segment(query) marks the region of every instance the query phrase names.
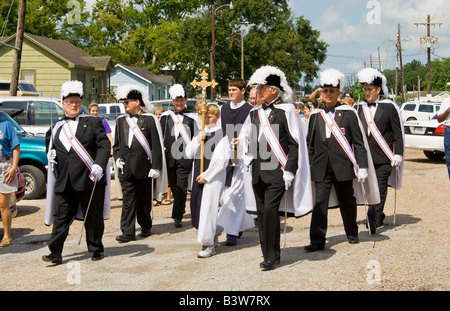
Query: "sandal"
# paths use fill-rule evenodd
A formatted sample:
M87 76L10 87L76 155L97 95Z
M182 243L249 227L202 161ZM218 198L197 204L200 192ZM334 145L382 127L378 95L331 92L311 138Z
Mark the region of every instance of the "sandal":
M153 200L153 206L156 206L160 204L161 203L156 200Z
M10 238L4 237L0 243L0 247L3 247L11 245L12 239Z
M173 201L168 199L164 199L161 203L163 205L168 205L172 204Z

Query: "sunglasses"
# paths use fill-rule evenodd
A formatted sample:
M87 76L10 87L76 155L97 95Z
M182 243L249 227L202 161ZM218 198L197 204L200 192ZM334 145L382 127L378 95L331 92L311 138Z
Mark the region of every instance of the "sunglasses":
M333 89L323 89L322 92L326 94L328 93L333 94L337 91Z

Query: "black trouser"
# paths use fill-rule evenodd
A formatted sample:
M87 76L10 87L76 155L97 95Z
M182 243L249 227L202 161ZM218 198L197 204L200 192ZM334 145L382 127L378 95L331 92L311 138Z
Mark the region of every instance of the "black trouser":
M263 256L265 262L273 262L276 260L280 260L280 225L279 214L278 212L281 200L285 191L285 187L284 183L265 183L259 178L257 183L253 185L253 191L254 191L257 209L260 243Z
M63 193L55 193L55 199L57 206L54 216L54 220L52 232L50 240L48 244L51 252L55 254L62 254L63 246L69 232L69 228L73 221L80 206L84 216L85 215L89 202L91 196L92 190L80 191L73 190L69 180ZM103 208L104 204L105 187L105 183L97 183L85 223L85 233L87 245L90 252L99 251L103 252L104 248L102 242L102 238L104 230Z
M187 197L188 181L189 176L192 169L192 161L189 161L190 165L188 166L180 161L176 161L174 167L167 167L168 178L168 182L172 192L173 200L172 218L175 219L181 220L185 212L186 201Z
M384 207L387 195L388 187L388 180L393 169L390 163L385 164L378 164L380 165L375 164L375 168L379 190L380 198L380 204L370 205L369 207L368 214L369 222L376 226L380 226L384 218Z
M135 236L135 220L140 225L142 229L147 230L151 229L152 225L151 213L152 207L152 178L141 179L137 179L133 176L127 179L120 179L121 185L122 185L123 199L121 219L121 229L123 234L129 236Z
M352 180L339 182L336 179L330 165L329 166L326 175L323 181L319 182L315 182L315 202L312 213L310 231L311 244L323 246L325 244L327 227L328 209L328 204L332 186L334 185L339 204L340 211L344 226L345 231L347 236L358 236L358 227L356 223L357 213L357 207L352 184Z

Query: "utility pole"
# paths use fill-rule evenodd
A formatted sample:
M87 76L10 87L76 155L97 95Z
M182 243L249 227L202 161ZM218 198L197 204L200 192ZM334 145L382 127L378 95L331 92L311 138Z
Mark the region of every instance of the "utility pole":
M427 94L431 94L431 50L432 44L436 44L437 42L437 38L433 37L431 37L431 32L430 30L431 26L440 26L443 24L441 23L431 23L431 19L434 18L442 18L445 16L439 16L441 17L435 16L431 17L429 13L426 18L426 23L414 23L417 27L420 26L426 26L427 28L427 35L425 38L421 38L421 44L425 43L427 47ZM423 17L416 17L419 18L425 18Z
M20 70L22 51L23 40L24 30L24 25L26 9L26 0L19 0L18 17L16 36L15 49L13 64L11 80L9 94L11 96L17 96L17 90Z
M404 74L403 69L402 54L401 39L400 24L398 24L398 28L397 45L397 51L400 61L400 67L401 85L402 103L406 102L405 101L404 86Z

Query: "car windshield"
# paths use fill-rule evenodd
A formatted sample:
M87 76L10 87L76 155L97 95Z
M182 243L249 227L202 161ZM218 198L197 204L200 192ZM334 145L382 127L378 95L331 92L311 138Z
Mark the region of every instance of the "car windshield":
M6 121L11 123L15 129L18 135L27 135L27 132L19 125L8 115L2 111L0 111L0 122L2 122Z

